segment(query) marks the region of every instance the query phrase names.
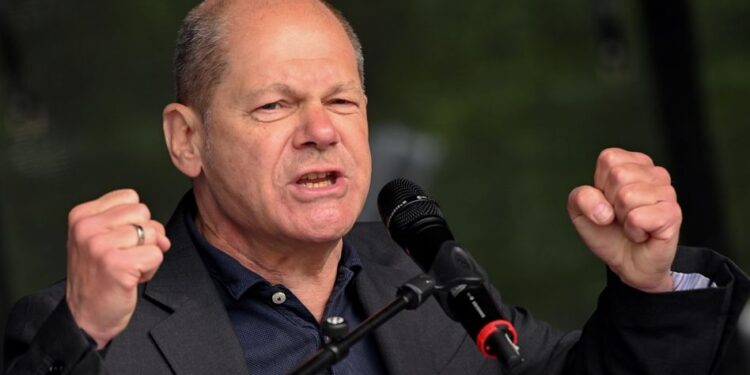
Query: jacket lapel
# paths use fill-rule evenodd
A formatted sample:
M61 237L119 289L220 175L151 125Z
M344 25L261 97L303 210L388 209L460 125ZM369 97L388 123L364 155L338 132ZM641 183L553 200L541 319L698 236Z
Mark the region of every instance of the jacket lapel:
M376 329L373 333L386 368L389 374L405 374L435 373L432 368L426 369L423 362L414 360L417 358L427 358L431 354L422 349L428 346L422 344L423 337L413 332L424 332L423 322L419 318L418 311L406 311L400 312L400 313ZM366 263L357 278L356 287L366 314L371 315L380 310L395 299L397 287L410 278L402 273L387 269L379 265ZM386 278L374 277L379 274L390 275Z
M168 232L173 245L171 250L165 254L165 260L156 275L146 286L144 293L146 298L171 310L172 314L152 327L149 333L158 348L176 374L247 374L248 371L240 345L213 281L205 268L184 224L185 197L167 227ZM192 194L188 197L192 200Z
M408 375L440 373L452 359L456 352L465 342L467 337L456 323L449 320L433 297L415 310L404 310L374 331L374 336L389 374L401 374ZM355 286L364 309L368 316L380 310L395 299L398 287L422 272L389 237L380 223L357 224L353 230L346 238L350 245L355 248L363 263L363 268L355 280Z

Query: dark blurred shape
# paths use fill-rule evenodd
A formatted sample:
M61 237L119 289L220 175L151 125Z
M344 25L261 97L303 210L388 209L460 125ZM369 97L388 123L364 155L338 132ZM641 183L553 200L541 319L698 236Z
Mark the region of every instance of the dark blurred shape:
M674 185L679 193L679 200L684 210L684 218L681 236L683 243L711 247L731 257L726 238L721 199L717 187L716 165L714 159L713 145L707 131L705 109L698 58L694 40L689 4L685 0L643 1L641 5L647 42L653 71L652 76L658 115L665 141L666 150L671 162L670 169Z
M10 213L14 204L12 188L13 180L12 176L16 175L39 178L49 177L59 174L67 159L67 153L62 141L51 139L49 115L44 107L24 82L22 51L15 31L11 25L11 13L9 2L0 0L0 76L5 84L2 88L5 107L1 113L3 126L0 130L0 165L3 177L0 182L0 258L0 297L0 338L4 329L4 324L12 302L10 282L7 270L11 269L8 258L10 253L9 239L12 233L8 233L13 226L8 223L15 218ZM2 353L2 340L0 340L0 353Z
M441 165L444 156L444 148L439 139L428 133L421 132L397 123L379 123L372 127L372 135L370 141L373 164L370 193L359 220L375 221L379 220L375 196L373 192L377 191L390 180L400 176L406 176L424 186L430 186L436 172Z
M744 310L740 316L738 323L738 334L735 338L734 347L734 351L729 354L730 358L726 361L725 365L726 369L719 368L724 372L720 372L720 374L746 374L750 373L750 367L747 362L750 357L750 300L745 305Z
M13 42L7 21L7 6L5 1L0 0L0 53L2 53L2 59L3 79L6 83L5 91L9 94L14 85L14 78L13 69L18 69L18 63L13 52ZM4 326L10 303L9 298L9 288L5 270L10 269L5 263L5 255L7 254L4 241L0 241L0 334L4 334ZM5 143L6 143L5 130L0 127L0 150L6 150ZM3 215L0 215L0 238L3 239L7 238L3 232L7 226L3 222ZM3 344L2 335L0 338L0 369L3 368ZM3 167L5 156L0 152L0 171L4 169ZM4 184L0 182L0 197L5 196ZM3 212L4 205L2 199L0 199L0 212Z
M605 78L613 78L623 75L627 69L628 63L627 45L622 24L622 17L617 11L616 0L593 0L594 21L597 29L597 42L598 72Z
M707 130L703 90L700 73L700 63L695 45L690 4L685 0L672 0L656 1L642 0L640 4L643 14L645 34L652 67L652 76L659 121L665 141L665 147L671 163L669 167L684 215L681 236L681 243L711 247L731 258L734 254L729 249L722 209L723 205L717 185L715 155L712 142ZM728 351L721 374L748 374L748 368L736 336Z
M8 20L7 7L6 1L0 0L0 51L2 58L1 64L3 81L7 83L4 89L10 99L13 95L13 91L17 91L19 84L17 78L18 76L19 62L16 57L14 40L13 40L7 20ZM6 278L6 272L0 272L0 316L3 326L7 315L10 301L8 300L9 294L8 280ZM4 151L0 155L0 167L2 167L6 158L4 152L7 148L5 131L4 127L0 129L0 150ZM0 270L10 269L5 263L5 256L7 253L4 241L0 241ZM3 232L7 226L2 221L4 217L0 214L0 238L4 239L8 237ZM4 183L0 183L0 197L5 196ZM3 200L0 198L0 212L3 212ZM0 339L0 353L2 353L2 342ZM2 333L4 328L0 328L0 333ZM2 361L2 356L0 356L0 361ZM0 363L0 368L2 368L2 363Z

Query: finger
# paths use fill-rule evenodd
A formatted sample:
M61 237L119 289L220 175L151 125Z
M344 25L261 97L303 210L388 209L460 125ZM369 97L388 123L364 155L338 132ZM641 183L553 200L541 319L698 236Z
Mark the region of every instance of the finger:
M132 189L121 189L109 192L94 200L83 203L76 206L70 211L68 218L69 224L73 224L82 218L98 214L115 206L124 204L137 203L139 202L139 197L136 191Z
M171 247L171 242L167 236L161 235L163 236L159 236L157 243L157 246L164 252L168 251Z
M95 235L110 231L125 225L129 225L133 223L145 223L150 221L150 212L147 206L141 203L129 203L114 206L96 215L84 217L70 226L69 240L75 243L80 243L85 242L90 238Z
M677 202L671 201L664 201L651 205L639 207L630 211L627 215L623 225L625 235L632 241L637 243L641 243L653 238L657 240L668 241L676 241L679 235L679 230L682 219L682 215L680 207Z
M646 166L631 163L621 165L614 167L608 172L602 185L596 187L602 190L609 201L613 204L620 189L624 186L632 184L645 183L661 186L667 186L671 184L671 177L664 167Z
M164 226L159 222L154 220L150 220L149 224L155 230L156 234L156 243L159 248L163 251L168 251L171 246L171 242L167 236L166 237L166 232Z
M571 191L568 200L567 207L571 220L575 221L582 217L595 224L600 226L604 226L609 224L615 219L614 210L612 206L601 191L591 186L580 186Z
M148 225L152 226L154 230L158 233L162 235L165 235L166 231L163 225L158 221L154 220L150 220L148 224Z
M120 251L111 253L107 259L107 266L109 270L115 274L119 274L123 275L120 281L127 287L150 280L157 271L163 260L163 253L156 245L145 245L132 248L127 251Z
M677 202L676 193L674 187L670 185L654 185L646 183L634 183L621 187L615 194L615 198L609 200L613 202L615 213L619 222L623 223L626 217L630 211L639 207L653 205L659 202L664 201Z
M142 203L131 204L133 203L115 206L95 216L107 229L113 229L123 225L138 223L142 223L141 225L150 222L151 214L148 206Z
M159 268L163 260L164 254L160 248L156 247L145 247L142 254L139 254L135 260L137 269L140 274L139 282L142 283L151 280Z
M617 246L613 246L613 242L624 240L618 225L613 224L615 216L614 211L600 191L590 186L582 186L573 190L569 196L568 203L568 211L577 232L589 249L598 257L607 264L614 264L621 256L621 252L617 251Z
M617 148L609 148L602 151L597 159L594 178L594 186L599 187L603 186L612 168L625 164L636 164L646 166L655 166L652 160L648 155L638 152L632 152Z
M138 245L139 239L138 232L134 225L123 225L115 229L97 234L91 237L88 241L88 248L95 253L107 251L113 249L128 250L138 246L149 245L158 246L159 237L162 236L156 229L149 225L142 226L144 238L143 244Z

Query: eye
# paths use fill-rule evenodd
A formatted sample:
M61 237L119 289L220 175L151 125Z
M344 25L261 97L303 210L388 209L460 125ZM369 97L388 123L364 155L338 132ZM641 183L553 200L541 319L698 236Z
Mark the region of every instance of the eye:
M251 117L260 122L273 122L284 118L293 112L293 106L283 100L277 100L279 101L269 102L258 106L249 113Z
M344 114L354 113L358 111L359 107L359 102L345 98L332 98L327 104L336 112Z
M271 102L273 103L268 103L263 105L257 108L260 110L270 111L279 109L281 107L281 103L279 102Z

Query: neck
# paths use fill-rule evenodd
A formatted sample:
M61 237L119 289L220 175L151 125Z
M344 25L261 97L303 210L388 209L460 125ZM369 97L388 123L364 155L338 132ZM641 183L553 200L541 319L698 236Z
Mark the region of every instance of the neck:
M261 276L273 285L280 284L291 290L315 317L320 322L327 301L333 288L344 242L340 239L334 243L312 244L300 244L266 241L240 236L232 236L236 231L217 230L218 227L226 228L223 222L219 227L197 212L196 219L197 228L208 242L236 260L246 268Z

